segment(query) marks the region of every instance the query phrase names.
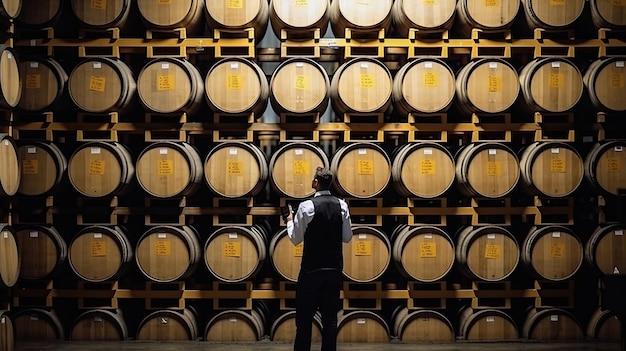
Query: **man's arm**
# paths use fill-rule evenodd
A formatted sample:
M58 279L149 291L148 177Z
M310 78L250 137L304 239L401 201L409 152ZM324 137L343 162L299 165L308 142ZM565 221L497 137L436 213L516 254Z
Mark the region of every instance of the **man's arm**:
M300 244L304 239L304 234L309 223L313 217L314 213L314 207L312 201L308 200L303 202L299 205L297 210L292 219L288 217L287 220L287 232L290 239L293 244L296 245Z
M346 243L352 239L353 233L351 228L352 226L349 209L347 203L343 200L340 199L341 210L342 214L342 241Z

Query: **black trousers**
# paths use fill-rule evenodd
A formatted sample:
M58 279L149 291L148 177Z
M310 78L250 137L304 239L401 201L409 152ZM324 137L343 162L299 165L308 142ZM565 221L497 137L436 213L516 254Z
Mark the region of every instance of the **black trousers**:
M340 293L342 282L342 274L341 270L320 270L308 273L301 271L299 275L296 291L296 337L294 347L294 351L310 351L312 334L312 324L318 307L321 314L322 326L322 344L321 351L336 351L337 347L337 325L338 313L340 309Z

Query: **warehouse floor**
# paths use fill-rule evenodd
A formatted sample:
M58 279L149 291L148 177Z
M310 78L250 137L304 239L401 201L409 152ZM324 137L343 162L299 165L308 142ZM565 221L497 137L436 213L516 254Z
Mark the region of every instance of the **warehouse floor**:
M21 342L16 344L16 351L98 351L102 350L131 351L178 351L186 349L197 351L288 351L292 350L292 345L288 343L260 342L256 343L236 343L222 344L202 342L145 342L130 341L126 342ZM452 344L406 344L398 343L376 344L342 344L338 347L338 351L401 351L417 350L440 351L483 351L487 349L491 351L517 351L522 350L545 351L581 351L585 350L596 351L620 351L620 343L610 342L549 343L510 342L484 343L474 343L460 342ZM319 344L312 346L312 350L319 350Z

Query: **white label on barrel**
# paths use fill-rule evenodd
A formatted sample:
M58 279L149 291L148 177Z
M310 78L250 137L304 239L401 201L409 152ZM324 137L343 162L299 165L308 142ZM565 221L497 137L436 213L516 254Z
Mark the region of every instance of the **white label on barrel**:
M303 149L295 149L294 151L295 155L303 155L304 153Z
M616 236L623 236L623 230L616 230L615 233Z
M30 41L30 46L36 46L37 44L37 40L33 39Z
M367 234L359 234L358 238L361 239L365 239L367 238Z
M6 323L5 318L6 317L2 317L0 320L1 325L2 324L5 324Z
M361 318L357 319L357 324L366 324L366 319L364 318Z
M4 145L7 146L9 145L9 141L8 140L4 140Z
M551 153L554 154L558 154L560 151L560 149L558 148L551 148Z
M9 59L13 59L13 55L10 53L9 52L7 56L8 58Z
M232 318L229 318L229 322L231 323L235 323L239 321L238 320L237 318L230 317Z
M304 63L300 62L298 62L297 64L296 62L296 67L298 68L302 68L304 67Z
M97 317L99 316L93 318L93 320L94 322L99 323L103 322L103 318L101 317Z
M623 149L622 146L616 146L614 149L615 152L622 152Z
M551 315L550 317L550 321L553 322L558 322L559 320L559 316L557 315Z
M162 155L167 155L168 153L168 149L166 148L160 148L159 150L159 154Z
M236 148L230 148L229 150L229 154L232 155L237 155L238 153L238 149Z
M36 147L28 147L27 149L27 153L30 154L35 154L37 149Z
M37 62L30 62L30 68L37 68L39 67L39 63Z
M3 237L4 239L8 239L8 232L3 232Z
M431 62L425 62L424 67L424 68L428 69L432 69L433 65L433 63Z
M239 67L239 63L231 63L231 64L230 68L233 69L238 69Z
M491 316L487 316L486 318L486 322L488 323L492 323L495 322L495 317Z
M497 69L498 65L496 62L490 62L489 64L489 68L492 69Z
M161 69L165 70L169 69L169 63L162 63L161 68Z
M491 234L487 234L487 238L491 240L496 239L496 234L490 233Z
M165 317L161 317L160 319L160 323L163 324L168 324L168 318Z
M94 233L93 237L97 239L102 238L102 233Z
M162 239L163 239L167 238L167 234L165 233L158 233L157 236L157 238Z
M93 68L96 69L101 69L102 65L102 63L100 62L94 62L93 64Z
M488 152L489 155L495 155L497 154L497 150L495 149L489 149Z
M551 66L553 68L560 68L560 62L555 62L557 61L553 62L552 61Z
M624 61L617 61L616 63L616 67L621 68L622 68L626 65L624 65Z
M425 234L425 238L428 239L432 239L433 237L433 235L429 233L430 234Z
M229 233L228 236L229 239L237 239L238 237L237 233Z
M93 149L92 147L90 151L92 155L97 154L101 154L101 148L95 147Z
M553 238L559 238L561 237L561 233L559 232L553 232L552 235Z
M37 315L30 315L30 320L33 321L38 321L39 319Z
M32 231L29 233L29 237L32 238L38 238L39 234L39 232L37 231Z
M358 152L359 155L363 155L367 154L367 149L359 149Z
M360 67L366 69L370 66L366 63L361 63Z
M433 150L429 148L425 149L424 150L424 155L431 155L433 154Z

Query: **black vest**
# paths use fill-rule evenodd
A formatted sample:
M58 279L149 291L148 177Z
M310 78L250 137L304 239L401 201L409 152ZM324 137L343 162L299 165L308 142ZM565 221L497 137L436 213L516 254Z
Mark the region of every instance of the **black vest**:
M343 270L342 242L342 221L341 206L338 198L330 195L321 195L311 199L315 210L313 219L308 225L304 235L304 242L303 255L301 269L307 272L323 269L332 269Z

